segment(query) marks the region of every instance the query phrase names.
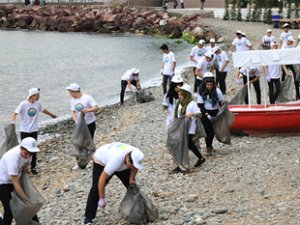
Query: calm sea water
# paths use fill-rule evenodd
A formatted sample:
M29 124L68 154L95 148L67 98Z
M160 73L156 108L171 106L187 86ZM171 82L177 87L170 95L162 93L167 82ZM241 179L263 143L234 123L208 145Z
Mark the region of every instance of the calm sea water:
M119 101L120 82L120 78L125 71L132 67L140 68L141 72L140 78L143 86L148 86L154 83L159 84L161 61L162 56L159 48L161 44L167 43L174 52L178 65L178 69L188 62L188 56L192 45L185 43L179 43L175 40L169 40L145 36L127 35L107 35L97 34L75 33L38 32L22 31L0 31L0 94L2 101L2 107L0 107L0 140L3 139L3 125L10 122L11 114L20 102L26 98L28 91L31 87L37 87L41 88L41 96L40 100L44 107L63 118L70 114L70 97L65 89L70 83L75 82L79 84L84 92L93 96L100 106L110 104ZM49 118L43 115L39 118L43 123L48 122Z

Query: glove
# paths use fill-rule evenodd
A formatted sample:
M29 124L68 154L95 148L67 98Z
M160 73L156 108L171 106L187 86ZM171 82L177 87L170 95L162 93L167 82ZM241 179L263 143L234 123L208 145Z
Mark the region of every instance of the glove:
M242 85L242 82L238 79L236 79L236 84L241 85Z
M103 208L107 207L106 206L106 202L105 198L100 198L98 202L98 207Z
M212 116L211 116L208 114L207 116L208 120L212 120Z

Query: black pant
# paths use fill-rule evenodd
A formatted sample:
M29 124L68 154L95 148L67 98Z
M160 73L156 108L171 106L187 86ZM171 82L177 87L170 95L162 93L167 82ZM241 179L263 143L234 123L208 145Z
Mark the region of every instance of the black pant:
M125 91L128 83L127 79L125 82L125 80L121 80L121 88L120 99L120 103L123 104L124 102L124 97ZM131 85L135 85L133 86L137 87L137 83L136 80L132 80L134 81L131 81Z
M38 133L37 131L35 132L30 133L20 132L21 141L22 140L27 137L31 137L35 139L36 141L38 137ZM37 153L34 153L32 154L31 169L35 169L36 167L37 157Z
M260 83L258 79L257 81L252 83L254 87L256 93L257 103L257 104L261 104L261 96ZM244 86L248 81L247 76L243 75L243 80ZM248 99L248 94L247 92L245 99L246 104L249 104ZM257 77L249 77L249 81L250 81L256 78Z
M188 139L188 147L195 155L198 159L202 159L203 158L198 148L197 147L194 143L193 138L196 135L192 134L189 134Z
M225 80L227 75L227 72L221 72L218 70L216 70L216 83L219 87L223 94L226 94L226 84Z
M96 128L96 122L94 122L92 123L87 125L90 133L92 137L93 140L94 138L94 136Z
M168 89L171 81L172 76L170 75L163 75L162 82L163 90L163 94L166 94L167 92L167 86L168 84Z
M281 90L280 78L276 79L271 79L269 83L268 81L269 91L269 99L271 104L274 104ZM274 85L276 90L274 92Z
M104 169L104 167L96 163L94 163L93 172L93 177L92 186L89 193L86 206L85 213L85 217L93 219L96 217L97 210L99 198L98 185L99 180L102 173ZM121 181L126 188L128 188L129 184L130 173L130 169L126 169L126 170L118 172L116 172L107 180L106 185L112 177L112 176L116 175Z
M3 225L11 225L13 217L10 206L10 202L12 197L11 195L14 190L14 188L12 184L4 184L0 185L0 199L2 203L4 210L4 212ZM39 222L38 218L39 217L35 216L31 219L37 222Z
M201 121L203 125L204 129L206 133L205 142L206 142L206 146L207 148L211 148L214 146L212 146L214 135L215 135L213 127L210 120L206 117L208 116L203 115L201 118ZM213 117L214 116L216 116L219 110L217 109L215 110L206 110L209 115Z
M195 80L194 87L194 92L198 92L198 88L201 86L203 81L199 79L196 78Z

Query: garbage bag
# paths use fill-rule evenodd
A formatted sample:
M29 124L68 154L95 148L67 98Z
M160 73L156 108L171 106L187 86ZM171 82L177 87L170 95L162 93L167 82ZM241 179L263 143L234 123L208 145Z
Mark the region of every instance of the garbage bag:
M152 94L149 89L139 89L141 90L137 90L137 102L142 103L144 103L149 102L154 100L154 96Z
M244 85L234 97L229 101L229 105L234 105L245 104L245 99L247 95L247 85Z
M96 149L94 142L88 128L84 118L84 114L82 112L81 114L78 123L77 123L72 135L71 142L74 146L74 150L73 154L76 158L78 166L82 169L85 169L91 158L93 153Z
M127 192L120 205L119 210L120 215L121 214L122 218L126 220L131 223L138 224L142 224L146 222L152 222L156 219L158 218L158 210L153 204L149 198L143 193L137 185L129 185Z
M293 97L292 98L293 94L293 77L291 76L286 76L285 80L281 83L281 90L276 100L279 103L283 103L287 102L292 101Z
M40 224L32 220L32 217L34 217L44 204L45 200L44 198L35 187L27 174L22 174L20 178L20 184L25 193L27 198L26 203L21 199L15 191L12 194L12 198L10 202L10 206L12 213L17 225L27 225Z
M212 124L214 131L216 137L219 142L226 144L231 144L230 131L230 127L234 120L234 116L233 113L228 110L228 103L224 103L216 116L212 118Z
M3 144L1 145L0 150L0 159L2 158L3 154L7 151L11 149L19 144L18 142L17 135L15 129L15 124L10 124L6 126L5 127L4 129L6 138Z

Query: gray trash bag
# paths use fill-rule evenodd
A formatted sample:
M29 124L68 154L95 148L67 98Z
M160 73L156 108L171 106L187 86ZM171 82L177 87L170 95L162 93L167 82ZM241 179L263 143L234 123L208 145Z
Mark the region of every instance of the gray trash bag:
M222 143L230 145L231 144L230 131L230 127L234 120L234 116L233 113L228 110L228 103L224 103L218 113L217 116L213 117L212 120L211 120L215 135L218 141Z
M283 103L287 102L292 101L293 97L293 88L294 90L293 83L293 77L289 76L286 76L285 80L281 83L281 90L276 100L279 103Z
M19 144L18 142L17 135L15 129L15 124L10 124L6 126L5 127L4 129L6 138L3 144L1 145L0 150L0 159L1 159L5 152L11 149Z
M236 105L245 104L245 100L247 93L247 85L244 85L234 97L229 101L229 105Z
M189 120L185 119L187 118L183 116L179 118L175 120L174 120L168 129L167 134L167 146L169 151L172 156L175 163L179 166L181 170L189 170L190 168L189 158L188 147L188 136Z
M78 166L82 169L85 169L90 160L92 156L92 155L96 149L94 142L88 128L84 118L84 114L81 113L80 118L74 130L72 135L71 142L74 146L74 152L72 155L76 156Z
M127 192L121 203L119 208L119 212L121 215L121 217L131 223L138 224L142 224L148 222L152 222L156 219L158 218L158 210L144 193L142 193L137 185L129 185Z
M40 224L32 220L32 217L36 215L41 208L45 202L44 198L35 187L27 174L22 174L20 178L20 184L24 191L26 195L27 199L27 203L24 203L24 202L18 195L15 191L12 194L12 198L10 202L10 206L13 216L16 221L16 225L29 225Z
M154 100L154 96L152 94L149 89L139 89L141 90L137 90L136 95L137 93L137 102L142 103L144 103L149 102Z

